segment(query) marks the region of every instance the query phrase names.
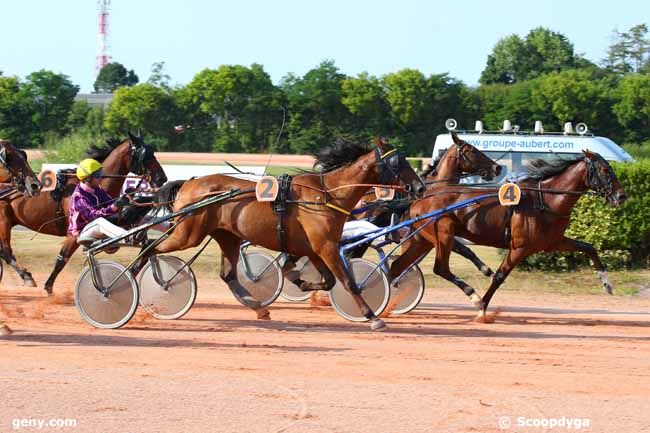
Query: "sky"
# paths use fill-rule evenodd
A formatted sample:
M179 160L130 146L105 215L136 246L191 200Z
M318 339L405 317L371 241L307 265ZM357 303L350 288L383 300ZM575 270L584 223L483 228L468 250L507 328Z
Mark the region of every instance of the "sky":
M344 74L353 75L366 71L374 75L381 75L405 68L416 68L427 74L446 72L470 85L476 85L490 51L500 38L513 33L524 35L534 27L543 26L565 34L574 45L576 51L595 62L603 58L614 28L625 30L636 24L650 23L650 7L647 2L630 0L604 1L539 0L535 2L507 0L480 1L476 0L435 1L413 0L281 0L271 1L235 0L226 2L219 0L112 0L110 20L110 53L113 59L134 70L144 82L149 76L152 63L164 60L173 83L186 84L200 70L226 64L262 64L276 83L289 72L300 75L327 59L333 59ZM95 0L0 0L0 70L6 75L24 76L41 68L66 74L85 91L91 91L95 76L95 57L97 53L97 8Z

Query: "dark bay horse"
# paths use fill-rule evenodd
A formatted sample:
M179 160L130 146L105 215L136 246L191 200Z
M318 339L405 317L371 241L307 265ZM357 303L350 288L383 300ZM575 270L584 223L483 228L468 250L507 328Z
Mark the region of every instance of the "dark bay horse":
M156 247L155 253L162 254L197 246L208 234L218 242L222 251L221 277L235 293L247 293L237 280L236 269L241 241L246 240L263 247L301 257L307 255L324 277L325 282L313 283L298 280L294 281L304 290L330 290L338 279L352 295L363 313L371 322L371 330L385 329L384 321L376 317L360 295L358 287L346 270L339 256L339 243L343 227L350 210L355 206L370 184L394 184L400 181L413 193L421 196L425 189L424 184L407 162L403 154L394 149L386 141L378 140L374 149L362 144L338 140L334 145L321 151L316 157L320 172L299 174L292 178L285 219L285 249L278 235L278 217L269 202L258 202L252 192L221 203L201 209L180 223L166 240ZM210 175L185 182L179 191L172 209L178 210L210 194L237 188L244 190L254 189L255 183L223 175ZM259 302L248 302L249 306L257 311L259 318L269 318L268 311L259 308Z
M501 173L502 167L482 152L467 142L459 138L455 132L450 132L454 144L447 149L444 154L425 167L424 171L420 173L427 187L427 191L440 187L456 184L464 177L471 176L479 176L486 181L491 181ZM390 224L392 214L403 210L404 219L408 217L409 200L397 199L394 203L379 200L369 203L361 203L370 207L365 214L361 214L358 218L367 218L376 225L384 227ZM472 250L459 241L455 239L453 251L469 260L486 276L491 276L493 272ZM363 254L368 246L367 246L355 254ZM410 241L406 241L404 248L408 248ZM417 239L418 235L413 238Z
M605 197L607 202L615 207L621 204L628 198L609 163L598 154L586 151L583 156L572 160L558 160L551 162L540 160L534 161L528 168L528 177L519 183L522 190L521 202L511 210L500 205L497 199L488 199L475 206L446 214L423 229L419 241L411 244L409 250L391 266L391 275L399 275L409 258L432 245L436 247L435 273L453 283L467 294L475 294L474 289L452 273L449 267L449 257L455 236L460 236L475 243L508 250L485 295L475 303L479 310L479 318L484 316L492 296L514 268L528 255L538 252L580 251L590 256L606 291L611 294L612 288L603 265L593 245L567 238L564 233L570 222L570 214L578 199L589 190ZM411 208L412 214L422 214L432 209L440 209L450 204L485 194L486 190L478 190L469 188L447 187L416 201Z
M11 229L16 225L22 225L41 233L66 237L52 272L45 285L46 293L51 294L55 279L78 247L76 237L67 235L70 197L76 185L76 178L66 186L59 201L53 198L54 191L43 192L37 197L28 197L24 195L14 195L0 200L0 240L4 260L14 268L26 285L35 287L36 285L31 274L17 264L11 248ZM150 146L146 145L141 137L129 133L127 138L120 142L111 140L104 147L92 147L86 155L103 163L103 173L108 176L102 180L102 187L113 197L118 197L126 176L130 172L147 177L157 186L161 186L167 179Z

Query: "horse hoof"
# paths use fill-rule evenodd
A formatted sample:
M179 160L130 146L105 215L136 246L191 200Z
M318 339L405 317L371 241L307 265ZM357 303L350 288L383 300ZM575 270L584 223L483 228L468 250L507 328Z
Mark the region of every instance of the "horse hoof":
M473 293L473 294L469 296L470 300L475 308L480 311L483 311L483 303L482 299L477 293Z
M493 275L493 270L492 272L491 268L486 265L482 265L480 270L483 274L484 276L489 277Z
M257 300L251 296L245 296L240 299L244 302L244 304L250 308L255 310L259 310L261 307L261 303Z
M271 320L270 310L266 309L267 308L256 309L255 311L257 315L257 319L260 320Z
M598 275L602 283L602 287L605 292L610 295L613 295L613 286L606 271L600 271L599 270Z
M3 325L1 326L0 327L0 336L8 336L12 334L13 332L7 325Z
M37 287L37 285L34 280L30 278L26 278L25 280L24 278L24 286L29 287Z
M384 321L380 319L376 319L371 322L371 330L374 331L384 331L387 329L386 325Z
M53 289L50 287L45 287L44 289L46 292L48 296L52 296L53 294Z

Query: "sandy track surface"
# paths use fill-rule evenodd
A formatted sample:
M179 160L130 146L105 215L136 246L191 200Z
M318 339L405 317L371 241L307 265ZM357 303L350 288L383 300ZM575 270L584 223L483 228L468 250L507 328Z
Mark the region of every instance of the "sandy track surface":
M160 322L139 312L127 327L114 331L98 331L81 322L68 292L46 299L40 290L12 286L5 282L0 289L1 316L16 333L0 339L0 393L4 407L0 411L0 431L12 431L12 419L35 418L75 418L76 429L46 428L42 431L109 432L485 432L502 431L497 424L501 416L511 416L511 431L532 432L550 431L542 427L516 427L517 418L587 418L590 426L580 431L605 432L648 432L650 416L650 298L626 297L499 294L494 301L503 307L494 324L475 324L460 292L432 288L427 294L422 308L407 316L388 319L389 332L370 333L366 324L347 323L328 308L313 309L306 305L279 301L271 307L272 321L255 321L253 313L239 306L218 282L201 280L197 304L185 318L172 322ZM74 278L67 274L58 287L73 287ZM557 426L551 431L576 431Z

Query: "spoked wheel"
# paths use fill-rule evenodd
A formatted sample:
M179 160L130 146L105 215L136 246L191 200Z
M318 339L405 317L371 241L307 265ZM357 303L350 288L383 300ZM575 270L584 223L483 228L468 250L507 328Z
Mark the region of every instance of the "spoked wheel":
M238 281L250 294L255 299L260 302L261 306L265 307L273 303L281 293L283 286L283 277L281 269L277 261L267 253L259 251L248 251L240 255L240 259L237 266L237 277ZM238 301L245 306L249 305L241 300L237 294L233 292Z
M356 282L362 291L361 295L377 317L383 312L389 300L390 292L388 279L384 272L372 262L361 258L350 259L350 265ZM362 313L352 296L344 288L338 280L336 284L329 292L330 301L332 305L339 314L348 320L358 322L369 320Z
M118 263L110 261L95 261L95 269L98 285L109 288L108 292L105 294L95 288L92 279L90 266L85 267L77 281L75 292L75 303L78 310L84 320L96 328L112 329L119 328L128 322L135 313L138 302L138 285L129 271L125 271L125 267Z
M295 269L300 273L300 279L304 281L316 283L320 282L322 278L320 273L309 259L307 256L300 258L296 263ZM310 298L312 292L304 292L289 280L285 278L281 296L285 299L296 302L304 301Z
M171 320L180 318L190 310L195 301L197 293L197 284L195 275L190 267L185 265L183 260L174 256L157 256L154 260L149 260L140 273L139 279L140 295L140 304L146 311L158 319Z
M392 307L391 314L405 314L413 310L419 304L423 297L425 289L425 285L423 273L417 264L414 264L393 281L391 282L390 291L390 299L389 303ZM400 256L394 256L391 261L396 259Z

